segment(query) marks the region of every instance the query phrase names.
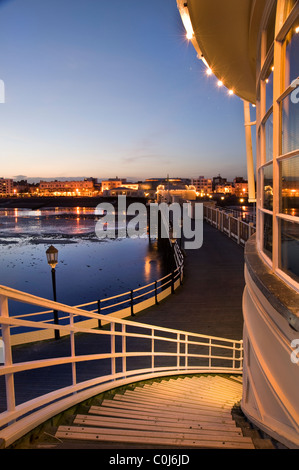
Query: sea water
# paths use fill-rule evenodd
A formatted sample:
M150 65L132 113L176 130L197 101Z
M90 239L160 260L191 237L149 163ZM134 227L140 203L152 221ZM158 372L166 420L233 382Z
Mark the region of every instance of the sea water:
M55 208L43 210L11 209L1 209L0 214L0 284L41 297L53 300L51 269L47 262L46 251L51 244L58 248L58 263L55 270L57 297L58 302L70 305L78 305L113 296L150 283L166 275L166 267L156 241L145 236L140 238L98 239L95 233L95 225L99 217L95 208ZM12 315L33 312L31 305L12 303L13 310Z

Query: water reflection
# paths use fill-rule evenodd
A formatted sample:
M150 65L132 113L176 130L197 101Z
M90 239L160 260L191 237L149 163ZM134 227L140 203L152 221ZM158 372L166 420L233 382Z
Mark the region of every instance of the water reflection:
M58 209L31 211L17 209L17 218L14 210L1 211L0 240L0 284L4 285L36 295L52 299L51 271L46 260L46 250L52 243L59 251L58 264L56 268L57 294L57 300L63 303L74 305L80 304L115 295L147 284L164 276L166 272L162 256L155 241L150 242L147 238L121 239L111 239L99 240L95 234L95 224L98 219L98 215L94 209L87 208ZM14 314L32 312L32 307L23 305L14 306Z

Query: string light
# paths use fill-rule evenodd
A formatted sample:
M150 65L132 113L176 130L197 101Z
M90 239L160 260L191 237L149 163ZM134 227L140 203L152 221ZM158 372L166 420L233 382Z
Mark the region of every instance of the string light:
M220 79L217 84L219 86L217 87L222 87L223 85L223 83Z
M229 89L231 90L228 91L229 95L233 95L234 94L233 90Z
M207 68L206 73L208 75L212 75L212 71L211 68Z
M295 33L299 33L299 27L298 25L295 29Z

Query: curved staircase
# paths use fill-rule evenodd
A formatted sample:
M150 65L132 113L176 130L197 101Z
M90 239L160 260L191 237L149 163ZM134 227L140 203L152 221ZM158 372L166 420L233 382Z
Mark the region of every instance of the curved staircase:
M90 406L87 414L76 414L71 425L60 425L56 432L55 437L61 444L73 441L79 442L90 441L101 443L110 442L133 445L180 447L191 448L212 448L251 449L255 448L252 438L244 436L241 428L237 424L232 415L233 408L241 400L242 392L242 383L240 377L229 377L206 375L192 377L180 377L136 385L134 389L127 389L122 393L117 391L112 398L102 400L99 404Z

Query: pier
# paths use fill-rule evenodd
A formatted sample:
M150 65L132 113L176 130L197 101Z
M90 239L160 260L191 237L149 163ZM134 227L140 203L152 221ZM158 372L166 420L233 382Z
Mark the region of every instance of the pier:
M57 340L48 340L12 347L11 368L14 372L14 382L11 389L15 393L11 403L11 416L18 416L27 411L29 416L21 419L25 424L16 423L0 432L3 448L16 441L17 448L93 448L102 447L116 448L120 445L133 448L155 447L161 439L158 429L151 427L157 419L158 402L164 401L167 409L170 404L175 407L165 417L167 430L181 406L183 415L190 413L189 407L198 409L200 420L208 420L198 438L185 434L187 423L183 427L178 423L172 423L172 431L160 445L189 446L197 448L257 448L274 447L268 439L262 439L255 430L249 431L250 426L239 411L238 404L242 396L242 359L243 355L242 338L243 321L242 314L242 294L244 286L244 250L240 245L212 226L204 222L204 241L201 249L185 251L184 275L183 282L165 299L135 315L119 321L112 319L109 326L79 332L75 335L76 329L71 319L77 309L65 305L64 310L70 314L70 334ZM30 421L30 406L51 398L59 402L48 405L52 411L45 410L37 421L36 432ZM74 408L79 411L74 416L74 426L86 419L92 427L87 427L82 435L63 418L65 409ZM92 399L87 385L93 386L95 400L90 408L99 416L104 414L105 418L87 415L82 417L81 412ZM171 377L210 377L210 380L176 382L171 386ZM139 412L137 404L141 384L154 385L141 399ZM128 390L124 398L113 394L114 387ZM140 420L144 419L141 409L147 410L147 424L151 425L148 432ZM23 440L21 427L27 425L31 438ZM183 394L177 403L173 402L176 387ZM219 409L226 409L227 428L222 426L223 417ZM111 390L115 399L113 403L105 401L106 394ZM4 417L6 407L4 391L0 404ZM47 439L49 424L56 437ZM1 391L5 390L4 373L0 378ZM134 420L135 425L121 418L126 414ZM6 391L10 388L9 381L11 374L6 376ZM92 438L90 433L95 422L100 428L96 427ZM221 443L217 437L220 430L224 432ZM195 400L191 403L185 398L187 393ZM130 407L130 401L135 402L136 411ZM75 402L74 394L70 397L66 390L75 391ZM162 381L161 391L154 386ZM109 407L97 409L99 403ZM51 427L53 423L61 423L55 428ZM2 335L5 339L5 321ZM204 401L195 394L205 396ZM101 439L97 436L102 428ZM104 401L97 399L103 395ZM18 432L21 440L16 439Z

